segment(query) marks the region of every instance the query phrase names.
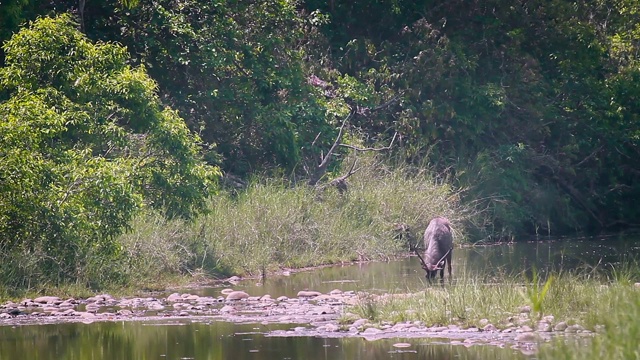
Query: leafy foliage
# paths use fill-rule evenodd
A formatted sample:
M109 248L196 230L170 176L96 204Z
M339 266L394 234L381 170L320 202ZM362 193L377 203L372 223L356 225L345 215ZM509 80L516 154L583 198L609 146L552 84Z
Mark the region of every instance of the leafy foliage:
M30 276L35 281L40 276L55 282L70 278L88 282L91 276L100 277L102 264L86 263L91 259L99 259L106 263L121 251L114 238L127 228L131 219L142 206L148 205L161 210L169 217L192 217L205 209L203 199L209 195L218 170L204 165L199 160L197 141L174 110L163 109L157 96L155 83L146 74L144 67L127 66L126 48L111 43L93 43L78 31L68 15L55 18L40 18L5 42L6 66L1 69L1 87L10 96L0 104L0 180L0 229L3 269L22 272L11 274L18 286L28 283ZM20 264L21 253L42 255L36 264Z
M628 201L638 195L639 162L637 108L639 92L636 86L638 53L631 38L638 32L639 6L633 2L611 3L597 0L577 3L562 0L519 2L495 0L472 3L457 1L426 1L406 3L397 1L308 3L309 9L317 7L333 21L322 27L326 37L332 40L333 66L376 89L380 93L401 92L405 95L390 114L379 114L359 123L364 133L375 139L381 133L400 132L404 145L401 150L407 158L422 164L425 159L451 174L461 186L470 188L468 201L484 200L494 217L489 220L498 234L553 233L559 234L581 230L597 231L639 224L638 213ZM381 19L373 23L368 19Z
M142 1L132 10L117 10L115 19L107 21L106 26L120 29L121 33L111 38L125 44L137 60L147 65L151 76L157 81L164 97L186 120L191 128L199 133L205 142L216 146L208 158L210 162L221 164L225 170L241 175L276 167L291 171L302 159L302 148L309 148L319 132L326 134L328 140L336 130L327 123L321 94L308 83L299 43L302 39L301 20L297 15L293 1L232 2L184 0L180 1ZM317 145L323 145L326 141L324 136Z

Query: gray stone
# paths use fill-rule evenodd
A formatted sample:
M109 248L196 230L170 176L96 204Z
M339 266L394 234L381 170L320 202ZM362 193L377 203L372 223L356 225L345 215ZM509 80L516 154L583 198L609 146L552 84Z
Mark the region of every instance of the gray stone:
M536 330L540 332L550 332L552 331L552 327L549 323L545 322L539 322L537 325L537 326Z
M231 306L227 305L224 305L220 310L221 313L228 313L235 312L235 308Z
M484 330L482 331L494 332L498 330L495 325L488 323L490 324L485 325L482 329Z
M227 295L226 300L231 301L245 299L249 297L249 296L246 292L242 291L233 291Z
M382 330L375 328L371 327L366 329L362 332L362 334L367 335L374 335L378 334L382 332Z
M525 325L515 330L516 333L520 333L531 332L534 330L532 328L526 325Z
M568 326L565 330L565 333L577 333L580 331L584 330L585 329L581 326L577 324L576 324Z
M367 319L359 319L353 322L352 326L358 328L362 326L363 326L369 322Z
M299 291L297 295L298 297L305 298L315 297L323 294L319 293L321 292L313 291Z
M335 332L339 331L339 327L335 324L332 323L324 325L324 331L331 332Z
M568 326L566 322L558 322L553 328L554 332L555 331L561 332L566 330Z
M34 299L33 302L43 304L47 304L62 303L62 301L59 297L51 296L42 296Z
M515 341L520 342L535 342L539 341L539 337L540 336L535 333L531 332L527 332L519 334L515 337Z
M449 328L444 326L439 326L441 327L433 327L429 329L430 331L435 332L442 332L446 330L449 330Z

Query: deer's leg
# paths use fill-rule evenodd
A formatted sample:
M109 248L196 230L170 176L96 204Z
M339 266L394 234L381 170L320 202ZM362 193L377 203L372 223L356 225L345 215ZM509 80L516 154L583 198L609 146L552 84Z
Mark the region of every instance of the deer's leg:
M452 282L452 249L447 256L446 258L448 273L449 277L449 281ZM444 269L443 270L444 272Z

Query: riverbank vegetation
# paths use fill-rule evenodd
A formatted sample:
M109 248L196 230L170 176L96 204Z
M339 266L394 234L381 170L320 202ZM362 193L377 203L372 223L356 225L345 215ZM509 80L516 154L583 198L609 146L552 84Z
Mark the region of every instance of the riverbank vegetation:
M635 203L640 194L640 73L638 47L640 6L636 1L479 1L287 1L116 0L103 2L22 0L0 3L0 268L0 281L5 292L78 285L93 289L130 284L142 263L166 274L259 274L280 263L290 266L393 256L399 249L393 227L424 221L436 211L421 213L395 206L421 198L424 184L438 184L447 194L429 207L455 219L473 241L618 230L640 225L640 213ZM381 157L379 169L356 181L359 164L372 153ZM354 247L332 243L353 238ZM352 185L385 178L381 184Z
M76 281L92 289L118 288L157 289L173 282L196 281L233 275L259 276L278 270L354 261L385 260L405 253L422 238L422 232L430 219L437 214L448 216L454 224L460 224L473 217L475 210L459 206L460 192L435 180L431 174L419 169L386 166L373 156L362 160L360 171L350 178L348 194L343 194L333 187L315 188L304 184L296 186L282 180L256 180L241 191L225 190L207 200L209 212L194 219L168 219L158 212L149 210L142 213L133 220L130 230L114 239L119 249L106 261L101 262L99 267L77 268L81 276ZM25 288L33 292L55 293L69 288L54 289L63 283L54 283L58 279L31 270L28 280L15 275L29 273L27 266L42 267L37 253L13 252L13 256L21 261L3 263L2 279L6 290ZM464 238L463 227L459 226L456 230L459 239ZM87 255L88 260L103 260L97 256L92 258Z
M203 272L209 275L223 274L258 275L284 268L297 268L352 261L383 260L406 252L422 238L422 232L431 218L437 214L448 215L454 224L463 222L473 215L471 211L460 206L458 200L461 194L445 184L439 184L426 172L411 173L407 169L386 167L373 161L350 179L349 193L343 194L332 187L321 189L305 186L290 186L285 182L272 180L251 183L246 190L239 194L223 193L210 200L211 212L193 222L177 221L165 221L161 217L146 215L136 221L135 231L123 236L121 241L129 255L125 257L145 261L134 273L144 270L150 273ZM457 236L464 237L460 226Z
M614 359L625 359L636 358L640 349L638 343L630 340L640 332L640 326L635 319L640 315L639 286L633 282L640 276L640 266L636 263L627 263L612 271L600 269L560 271L544 276L532 275L518 275L502 274L498 277L467 274L458 275L453 285L433 286L422 292L410 294L365 295L359 304L348 310L375 323L413 321L422 321L428 326L444 326L453 325L482 328L488 326L503 330L510 329L514 331L526 326L535 331L565 330L573 334L587 332L598 336L581 335L569 338L560 337L548 343L541 343L538 357L542 359L599 359L603 357Z

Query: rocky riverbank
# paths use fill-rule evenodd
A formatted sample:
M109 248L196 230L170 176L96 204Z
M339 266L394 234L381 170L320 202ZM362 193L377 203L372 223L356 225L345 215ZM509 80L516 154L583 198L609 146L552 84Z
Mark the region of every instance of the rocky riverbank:
M58 297L46 296L14 302L10 302L0 305L0 326L32 325L71 322L91 323L97 321L140 321L185 319L185 321L223 321L239 323L278 324L292 324L290 330L279 330L264 334L268 336L360 337L372 340L387 338L441 338L456 344L467 346L481 344L517 348L525 352L534 352L538 343L569 334L588 336L593 334L578 325L568 325L549 316L538 322L531 322L526 306L513 320L513 326L501 329L482 319L476 326L464 327L458 325L440 326L429 326L419 321L374 324L348 312L347 307L360 304L363 299L374 295L336 289L328 293L312 291L301 291L293 298L283 296L274 298L267 294L260 296L251 296L245 292L231 289L222 289L218 297L203 296L187 293L174 293L164 297L144 297L118 298L105 294L83 299L62 299Z

